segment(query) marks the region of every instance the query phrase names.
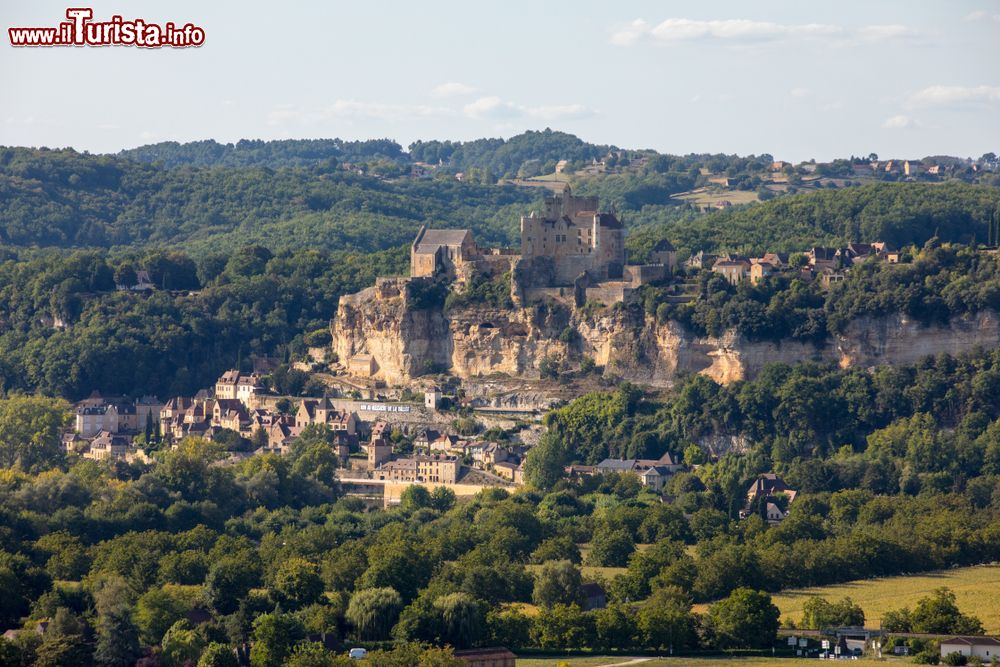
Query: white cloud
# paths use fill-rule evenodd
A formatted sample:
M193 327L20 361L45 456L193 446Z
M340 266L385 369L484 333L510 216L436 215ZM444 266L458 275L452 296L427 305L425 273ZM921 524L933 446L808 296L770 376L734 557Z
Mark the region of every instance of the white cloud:
M993 13L983 10L978 10L970 13L964 17L965 21L973 22L986 21L993 21L1000 22L1000 13Z
M880 41L894 39L913 39L919 37L920 33L915 29L899 24L886 24L882 25L871 25L862 27L858 32L858 35L861 39L871 41Z
M617 30L611 35L611 43L618 46L631 46L645 36L649 30L649 26L647 22L641 18L633 21L628 25Z
M304 123L329 121L333 119L358 118L385 120L396 120L404 118L452 115L454 112L446 108L426 105L412 105L350 100L338 100L325 108L313 109L280 108L268 113L268 125L280 125L292 122Z
M680 41L702 39L722 39L768 41L789 37L804 37L829 35L838 33L842 30L836 26L821 24L811 24L789 25L743 19L736 19L705 21L686 19L667 19L651 30L651 36L660 41Z
M475 119L491 119L495 120L508 119L519 117L528 117L550 121L584 117L594 115L594 111L580 104L527 106L520 105L504 100L497 96L485 96L465 105L462 110L466 116Z
M805 98L811 95L811 91L809 88L801 87L797 87L792 89L789 93L791 97L796 98Z
M988 104L1000 102L1000 86L981 85L977 86L954 86L937 85L927 87L911 95L908 101L912 106L956 106L978 104Z
M498 96L481 97L471 103L464 105L463 110L466 116L477 119L486 117L495 118L503 118L518 115L518 110L512 103L503 101Z
M917 123L911 118L905 115L899 114L900 115L895 115L888 118L882 123L882 127L888 129L903 129L915 127Z
M438 98L465 96L476 92L478 90L474 87L460 82L453 81L440 84L434 87L431 91L431 95Z
M532 117L544 120L563 120L575 118L581 118L594 115L594 111L580 104L570 104L568 105L557 105L529 107L525 109L526 114Z
M669 18L654 26L641 19L637 19L612 33L611 43L620 46L630 46L647 37L662 43L673 43L698 40L768 41L791 38L802 38L837 35L843 31L840 27L826 24L783 24L745 19L701 20L678 18Z
M645 39L665 44L710 40L725 41L732 43L761 43L816 39L837 41L843 45L865 41L911 39L921 36L918 31L900 24L876 25L865 26L855 29L836 25L819 23L787 24L747 19L704 20L680 18L669 18L654 26L639 18L611 32L610 43L619 46L632 46Z

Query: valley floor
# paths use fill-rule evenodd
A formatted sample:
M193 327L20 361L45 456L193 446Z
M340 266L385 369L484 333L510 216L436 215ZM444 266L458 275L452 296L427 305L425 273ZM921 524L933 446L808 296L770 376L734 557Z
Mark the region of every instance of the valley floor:
M913 608L918 600L940 587L949 587L955 594L959 608L965 612L979 617L988 633L1000 634L1000 563L910 575L853 581L842 584L786 591L773 595L773 601L781 611L783 621L790 617L797 622L801 619L803 603L811 596L819 595L832 601L847 596L864 609L867 627L878 629L881 617L887 610L905 607Z
M767 666L792 667L815 663L815 659L793 658L746 657L713 657L637 658L619 657L548 658L522 658L517 660L517 667L555 667L561 664L571 667L622 667L633 664L645 667L720 667L724 665L735 665L739 667L763 667ZM912 664L912 659L888 658L883 660L867 659L854 660L844 664L858 667L872 667L876 665Z

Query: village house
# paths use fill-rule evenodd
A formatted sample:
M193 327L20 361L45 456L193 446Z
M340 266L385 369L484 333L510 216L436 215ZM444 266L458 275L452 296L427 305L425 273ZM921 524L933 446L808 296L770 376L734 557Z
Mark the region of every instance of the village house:
M384 463L374 470L374 479L393 481L438 483L447 484L455 484L458 480L461 464L457 457L444 455L433 455L429 456L419 455L414 457L398 459Z
M338 460L339 465L344 468L347 464L347 460L350 456L351 452L359 448L359 440L358 436L349 434L345 431L337 431L332 434L331 447Z
M691 255L685 263L686 268L702 270L703 269L710 269L714 264L717 259L716 255L706 253L703 251L699 251Z
M599 474L610 473L630 473L635 475L643 486L658 492L662 490L670 476L683 469L683 464L678 463L668 451L659 459L613 459L609 458L602 461L595 467L595 472Z
M251 420L244 403L235 399L217 399L213 402L212 411L212 424L238 433L249 432Z
M392 445L382 438L373 438L365 447L369 469L373 470L392 459L393 451Z
M956 636L940 640L940 656L944 657L953 653L957 653L967 657L978 657L987 663L997 660L1000 655L1000 640L991 637L979 636Z
M92 439L82 455L85 458L101 461L120 460L124 459L131 444L131 439L123 435L112 433L108 431L102 431Z
M777 501L777 496L784 496L787 500L787 505L790 506L798 493L787 485L782 478L773 473L766 473L758 476L748 489L746 495L746 502L739 514L741 518L747 518L753 511L755 503L759 503L763 505L761 509L767 522L771 524L781 523L787 515L787 511L781 509Z
M352 436L357 434L358 419L357 414L353 412L341 411L335 408L327 397L320 399L306 399L301 402L295 416L295 426L298 433L309 425L316 424L327 425L332 431L344 431Z
M429 452L431 443L439 439L441 435L438 431L431 429L423 429L417 434L413 440L414 449L420 451Z
M824 269L839 270L842 266L843 255L838 248L833 248L814 246L807 253L809 264L818 272Z
M523 485L523 463L515 463L511 461L504 461L496 463L492 466L494 474L516 485Z
M749 280L752 285L757 285L771 276L786 271L792 270L789 261L788 255L779 253L765 253L760 258L750 258Z
M732 285L737 285L747 280L750 274L751 264L748 259L734 256L725 256L717 259L711 268L712 272L720 274Z
M462 444L463 440L460 436L451 434L443 434L429 444L429 451L432 453L454 453L463 451Z
M237 400L243 403L248 408L254 407L255 397L264 391L260 377L255 374L242 374L237 370L229 370L224 373L215 384L215 398Z
M103 397L96 392L88 398L76 404L74 419L74 430L85 438L91 438L101 431L107 431L113 433L136 433L145 428L148 421L157 424L162 405L159 400L152 396L144 396L135 400L119 397Z

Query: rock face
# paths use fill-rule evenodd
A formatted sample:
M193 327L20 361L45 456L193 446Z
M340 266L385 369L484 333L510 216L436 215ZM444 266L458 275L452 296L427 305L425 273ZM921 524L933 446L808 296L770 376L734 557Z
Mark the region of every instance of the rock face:
M429 372L446 372L464 378L501 374L537 379L539 363L548 356L574 364L588 356L608 374L634 382L656 386L669 386L679 372L703 373L722 383L752 378L768 363L793 363L810 360L838 363L842 367L913 363L924 356L1000 346L1000 317L991 310L953 320L947 325L924 326L899 314L855 320L843 336L831 337L822 347L788 340L780 343L748 341L733 331L717 337L695 337L676 322L659 323L636 308L606 309L595 315L558 305L508 309L464 308L445 311L440 308L414 309L405 291L387 296L373 288L342 298L332 328L334 349L343 363L358 354L371 354L375 362L374 377L395 385Z

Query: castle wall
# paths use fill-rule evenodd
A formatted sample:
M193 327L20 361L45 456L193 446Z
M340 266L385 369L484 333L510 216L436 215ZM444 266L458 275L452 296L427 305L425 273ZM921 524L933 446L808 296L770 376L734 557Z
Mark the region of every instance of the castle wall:
M437 255L429 253L421 253L411 252L411 277L428 277L433 276L437 265Z
M585 290L585 302L597 302L606 305L610 305L623 301L630 296L633 290L629 284L618 281L613 282L605 282L593 287L587 287Z
M545 287L541 288L528 288L524 290L524 299L527 304L550 300L564 304L570 307L575 306L574 297L574 288L570 287Z
M652 283L663 279L667 272L666 267L662 264L648 264L646 265L626 265L624 269L624 279L629 282L632 287L636 288L643 285Z
M572 286L575 280L580 274L592 270L594 263L592 255L569 255L558 259L555 263L555 286Z

